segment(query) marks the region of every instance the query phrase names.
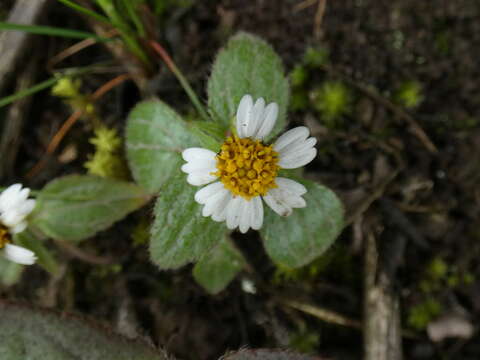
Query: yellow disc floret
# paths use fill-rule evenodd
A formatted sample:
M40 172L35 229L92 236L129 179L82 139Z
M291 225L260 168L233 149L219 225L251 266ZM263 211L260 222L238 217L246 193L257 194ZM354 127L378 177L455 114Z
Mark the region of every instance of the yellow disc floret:
M218 176L224 185L226 189L230 190L234 195L239 195L249 201L252 197L266 194L269 189L277 187L275 180L279 169L278 162L278 153L273 150L272 145L267 146L259 140L253 140L249 138L239 138L235 135L228 138L221 147L220 151L216 158L216 166L218 171L213 174Z
M10 242L10 235L6 227L4 226L0 223L0 249L2 249L6 244Z

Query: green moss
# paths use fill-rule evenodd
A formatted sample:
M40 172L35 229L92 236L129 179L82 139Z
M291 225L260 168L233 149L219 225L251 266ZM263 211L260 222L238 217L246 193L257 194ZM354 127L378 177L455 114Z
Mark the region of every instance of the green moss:
M290 109L294 111L303 110L304 110L308 107L309 103L308 93L305 90L301 89L299 90L293 90L290 101Z
M437 280L442 279L447 275L448 270L448 266L444 260L438 257L432 260L429 264L427 268L427 274L430 278L435 279Z
M101 177L119 179L126 179L128 172L123 158L121 154L121 147L122 141L116 130L102 126L94 130L94 137L90 139L90 143L94 145L95 149L94 153L89 155L88 160L84 165L84 166L89 174L96 175Z
M144 245L148 244L148 243L150 236L149 230L150 226L150 224L148 220L144 218L143 217L135 227L131 235L132 241L133 239L133 244L135 247Z
M291 85L294 87L299 87L304 85L306 80L308 76L308 70L302 65L296 65L290 74Z
M422 87L421 83L417 81L404 81L395 92L394 97L394 101L409 109L417 107L424 99Z
M328 63L329 57L329 53L327 49L322 47L318 48L312 47L308 47L304 54L303 61L303 63L306 65L313 68L319 67Z
M407 321L409 326L415 329L420 330L424 330L428 324L430 322L442 312L442 306L436 299L430 298L425 301L421 303L410 308Z
M334 127L340 117L349 113L350 113L351 109L352 96L349 88L344 85L343 83L335 81L327 81L321 86L315 89L310 93L310 97L313 107L320 112L322 119L328 127Z
M313 281L323 274L335 273L335 278L343 278L346 282L350 281L355 273L352 269L353 265L352 257L348 251L342 246L337 246L330 249L323 255L318 258L308 265L303 267L294 269L279 265L278 264L271 282L277 285L289 282L304 282L308 283Z
M453 41L454 39L451 32L448 30L444 30L439 32L435 35L434 44L434 46L437 51L444 56L451 54L452 46Z
M320 340L319 334L315 332L304 327L304 328L290 336L289 347L303 353L314 353L319 344Z
M469 272L468 272L463 275L463 283L467 285L469 285L473 284L476 280L476 279L475 275Z

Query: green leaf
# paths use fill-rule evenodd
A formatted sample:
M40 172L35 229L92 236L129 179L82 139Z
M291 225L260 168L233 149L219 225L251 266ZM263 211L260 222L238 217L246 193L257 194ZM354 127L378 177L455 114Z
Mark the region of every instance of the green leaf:
M266 211L264 224L261 231L266 251L273 261L281 265L293 268L304 266L325 252L336 239L343 228L344 211L342 203L330 189L310 181L295 179L305 185L308 191L304 196L307 204L306 208L300 209L294 209L292 214L287 217L282 217L270 210Z
M47 26L31 25L17 24L4 22L0 22L0 31L21 31L34 34L41 35L46 35L62 37L70 38L85 39L89 38L94 39L101 42L107 42L112 40L112 39L100 37L95 34L81 31L63 28L59 28Z
M56 259L51 252L45 245L45 240L36 238L32 232L28 230L28 229L14 236L14 243L29 249L34 252L37 257L37 264L38 264L51 274L54 275L58 273L59 269L59 265Z
M22 273L25 267L21 265L8 260L2 256L0 256L0 284L8 287L15 284L20 280Z
M255 349L252 350L248 349L243 349L243 350L225 355L222 359L225 360L321 360L318 358L306 355L296 353L286 350Z
M37 227L46 235L53 238L75 241L86 239L107 228L124 217L131 212L139 208L149 200L143 189L131 183L92 176L83 176L73 175L57 179L49 183L38 193L37 206L32 217L32 224Z
M197 138L203 148L209 149L215 152L219 151L221 146L225 139L225 133L223 128L220 124L210 121L194 121L192 125L191 131Z
M216 294L223 290L235 277L242 269L245 262L243 255L235 247L229 239L225 238L214 248L201 259L195 266L193 270L194 279L211 294Z
M35 359L50 360L136 360L167 360L168 356L158 351L144 341L127 339L106 329L98 324L85 321L73 316L64 313L60 314L45 310L35 310L25 306L15 305L4 301L0 301L0 358L4 360Z
M174 173L178 172L182 163L181 153L184 149L198 144L196 140L187 127L187 123L173 110L166 104L158 100L142 102L136 106L129 115L126 131L126 140L127 156L134 180L150 192L155 193Z
M231 120L236 114L236 110L243 95L250 94L255 99L263 97L267 103L276 102L279 106L279 113L276 125L268 139L279 133L286 126L286 113L289 97L289 84L284 72L281 60L272 48L264 41L250 34L240 33L230 39L226 47L218 55L214 64L211 76L208 82L208 103L215 119L221 122L227 129L231 124Z
M202 216L201 205L195 202L194 195L200 188L189 185L186 181L186 177L177 169L178 175L170 179L161 189L154 211L155 219L151 229L150 251L151 259L162 269L176 268L199 259L217 244L224 236L227 231L225 224L216 222L210 218Z

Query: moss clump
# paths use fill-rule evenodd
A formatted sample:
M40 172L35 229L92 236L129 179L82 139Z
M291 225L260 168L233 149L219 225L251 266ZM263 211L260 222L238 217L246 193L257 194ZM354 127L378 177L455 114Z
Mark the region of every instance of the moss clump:
M400 86L396 91L394 95L394 101L403 106L409 109L417 107L424 99L422 86L420 82L416 81L406 81L400 85Z
M322 47L317 48L315 47L309 47L305 52L303 58L303 63L308 66L314 68L315 68L319 67L328 63L329 59L329 53L327 49Z
M425 301L410 308L408 316L408 325L413 328L417 330L424 330L429 323L442 312L442 306L436 299L430 298Z
M148 244L148 242L150 238L149 227L150 229L150 224L148 220L144 218L142 218L132 231L131 237L133 241L133 244L135 247L144 245Z
M89 156L89 160L84 165L89 174L107 178L122 179L127 179L127 170L121 152L121 146L122 142L116 130L117 129L110 129L104 126L99 126L94 132L94 137L90 139L90 143L94 145L95 149L95 152Z
M337 246L330 249L323 255L314 260L312 263L303 267L294 269L279 265L278 264L272 279L272 282L277 285L289 282L302 282L309 283L314 281L322 274L326 275L334 272L334 277L345 279L345 281L350 281L356 274L353 269L353 260L351 255L343 246Z
M81 79L69 77L70 76L62 76L64 77L59 77L57 82L51 91L52 95L63 99L73 110L77 111L81 111L85 114L89 116L94 115L95 111L95 107L89 97L81 93L80 89L82 85Z
M307 79L308 75L308 71L305 66L298 64L294 67L294 68L290 74L291 85L294 87L300 87L304 85Z
M442 304L436 299L447 289L455 289L462 285L468 285L475 281L474 275L469 272L462 273L455 265L448 264L445 260L440 257L435 257L428 263L420 280L419 286L420 294L424 301L409 308L407 321L409 326L418 330L424 330L430 321L442 313Z
M310 94L311 101L313 106L320 114L328 127L335 127L338 119L342 116L350 113L351 109L352 96L350 90L343 83L336 81L327 81L321 86L313 90Z
M312 330L309 330L306 326L302 326L299 331L291 335L289 343L289 347L303 353L314 353L316 348L318 347L320 341L320 337L318 333Z

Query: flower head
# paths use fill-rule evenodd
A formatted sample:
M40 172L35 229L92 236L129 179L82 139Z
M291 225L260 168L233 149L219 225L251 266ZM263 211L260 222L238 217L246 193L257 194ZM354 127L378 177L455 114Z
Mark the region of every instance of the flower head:
M12 261L20 264L29 265L33 264L36 260L35 254L26 248L12 244L12 235L23 231L27 226L26 218L31 212L35 206L35 200L28 198L30 191L28 188L22 188L22 184L15 184L0 193L0 253L6 258Z
M225 221L229 230L238 227L243 234L250 228L257 230L263 225L263 200L277 213L282 216L291 215L293 208L304 208L307 204L302 197L307 191L303 185L290 179L277 176L280 169L293 169L306 165L315 158L317 151L314 147L316 139L309 136L309 130L305 127L297 127L288 131L282 135L272 144L268 145L264 141L274 127L278 114L278 106L275 102L267 105L262 97L253 102L251 95L245 95L241 100L236 113L236 133L225 140L218 153L202 148L189 148L183 151L182 156L187 163L182 166L182 171L188 174L187 182L195 186L207 185L195 193L195 200L204 206L202 212L203 216L211 216L214 221Z

